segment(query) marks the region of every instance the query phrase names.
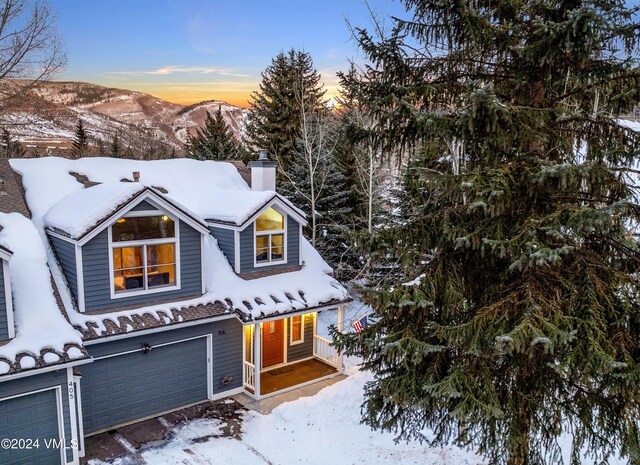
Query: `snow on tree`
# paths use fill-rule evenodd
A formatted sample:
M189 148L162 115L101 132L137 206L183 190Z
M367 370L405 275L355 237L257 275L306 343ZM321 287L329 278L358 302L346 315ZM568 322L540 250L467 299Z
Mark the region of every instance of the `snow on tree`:
M373 233L369 253L380 260L396 259L404 271L403 280L388 280L366 294L375 311L372 324L361 333L339 337L338 348L364 357L363 367L376 375L365 391L364 421L375 428L396 431L400 439L421 439L424 427L434 430L433 443L453 441L475 447L494 464L558 463L558 436L570 431L574 445L572 463L580 463L582 447L604 464L617 451L635 463L640 462L640 308L637 229L639 214L636 168L640 135L618 123L616 115L628 113L640 99L638 9L618 0L453 2L448 0L404 0L410 19L396 19L392 32L376 40L365 30L357 30L357 40L370 62L361 79L362 91L380 124L379 136L392 145L417 147L419 156L407 172L401 222Z

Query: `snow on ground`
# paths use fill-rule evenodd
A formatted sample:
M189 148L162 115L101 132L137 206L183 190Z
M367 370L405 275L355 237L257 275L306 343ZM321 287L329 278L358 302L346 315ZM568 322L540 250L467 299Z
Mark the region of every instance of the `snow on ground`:
M346 360L349 378L326 388L316 395L281 405L269 415L263 415L253 412L247 413L243 425L243 441L264 454L273 464L323 464L345 465L368 464L389 465L404 464L473 464L482 463L481 458L470 452L455 446L431 447L417 443L395 443L393 434L372 431L369 427L360 423L360 410L364 384L372 379L372 374L358 371L356 359ZM272 448L273 444L287 444L287 447Z
M195 420L176 429L172 438L163 446L142 451L139 458L132 462L126 458L115 461L114 465L140 464L159 465L194 464L225 465L231 463L235 465L328 465L443 465L447 464L468 465L485 463L474 453L455 446L431 447L417 443L395 443L393 434L372 431L369 427L360 423L360 409L364 383L372 378L371 374L358 371L357 360L353 359L349 361L348 378L324 389L316 395L280 405L266 416L252 411L244 414L241 439L213 438L203 441L198 439L219 433L220 423L212 420ZM91 461L90 465L100 465L99 461Z
M347 378L321 390L318 394L282 404L266 415L252 411L244 413L240 440L211 436L220 434L222 422L212 419L199 419L188 422L174 429L169 440L163 445L140 450L135 458L126 457L115 460L111 465L175 465L179 464L238 465L460 465L478 465L486 463L483 458L472 451L455 446L433 447L418 443L394 442L394 434L377 432L360 423L364 383L373 379L372 373L359 371L358 358L345 359ZM318 317L318 333L328 335L328 326L337 324L337 311L324 311ZM369 310L362 302L354 301L345 308L345 322L356 319ZM565 464L570 463L571 435L565 434L559 439ZM610 465L623 465L625 461L613 459ZM594 463L587 456L583 455L584 465ZM89 465L105 465L94 459Z

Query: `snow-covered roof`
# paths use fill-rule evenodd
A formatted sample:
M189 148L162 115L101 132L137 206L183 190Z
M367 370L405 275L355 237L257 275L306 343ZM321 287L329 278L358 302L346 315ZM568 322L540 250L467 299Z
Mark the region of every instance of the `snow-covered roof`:
M71 192L48 210L43 219L44 226L55 231L63 233L72 239L79 239L100 225L107 226L107 219L127 206L132 206L146 198L151 196L180 214L183 219L191 220L191 224L196 224L204 233L208 232L205 222L182 205L167 198L161 193L150 187L138 183L110 182L92 186L85 189Z
M97 185L86 189L72 191L51 207L44 216L44 225L59 231L66 232L73 238L80 237L103 219L110 215L122 205L139 195L146 187L138 183L115 183L111 182Z
M69 291L63 274L46 238L45 227L61 230L76 238L85 234L101 220L117 211L119 206L136 201L146 189L183 208L197 219L243 225L263 208L275 201L285 206L304 219L304 214L275 192L253 192L233 165L229 163L180 159L153 161L140 161L104 158L85 158L78 160L55 158L11 159L11 167L22 176L27 204L32 214L31 228L38 232L42 248L48 252L48 264L70 324L86 339L186 321L234 314L246 321L336 304L349 298L347 291L330 275L331 269L312 246L304 239L299 246L303 267L293 267L285 272L247 280L237 275L218 246L215 238L207 234L204 243L204 276L206 293L194 299L93 314L79 312ZM134 171L140 172L140 183L129 183ZM50 284L43 292L48 295L52 293ZM50 311L49 307L41 307L43 312ZM80 336L71 329L76 339ZM43 273L49 273L43 265Z
M76 201L86 205L82 198L88 191L78 179L78 175L85 175L91 182L111 185L128 184L120 191L104 192L103 205L114 205L107 196L127 196L136 188L121 180L132 180L132 172L140 172L139 186L148 186L160 190L171 200L185 206L198 217L209 221L242 225L258 210L278 195L272 191L252 191L232 163L179 159L146 161L106 158L86 158L75 160L53 157L35 159L11 159L11 167L22 175L26 191L27 202L35 217L42 217L64 198L75 192L84 192ZM77 221L80 225L85 218L78 216ZM295 208L283 198L278 197L290 207ZM304 216L297 208L297 214ZM71 214L67 220L74 220ZM74 221L67 221L68 227Z
M55 297L51 282L51 276L47 267L47 251L40 235L31 221L17 213L0 213L0 244L14 252L10 264L10 280L13 299L14 318L16 333L15 337L0 347L0 375L63 363L89 357L82 346L81 334L70 325L61 312Z

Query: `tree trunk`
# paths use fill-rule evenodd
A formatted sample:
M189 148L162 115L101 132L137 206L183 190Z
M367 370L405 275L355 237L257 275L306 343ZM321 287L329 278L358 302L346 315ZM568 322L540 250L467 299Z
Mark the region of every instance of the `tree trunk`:
M527 376L520 373L516 377L515 389L517 394L515 400L517 404L515 414L512 419L509 430L508 446L508 465L529 465L529 457L531 425L531 412L524 400L529 393L529 387L532 382Z
M369 169L368 202L368 232L371 233L372 231L372 219L373 197L373 171L374 167L373 158L373 152L369 144Z
M314 179L313 172L311 172L310 179L310 190L311 198L310 202L312 222L312 235L311 233L312 244L315 248L316 242L316 209L315 192Z

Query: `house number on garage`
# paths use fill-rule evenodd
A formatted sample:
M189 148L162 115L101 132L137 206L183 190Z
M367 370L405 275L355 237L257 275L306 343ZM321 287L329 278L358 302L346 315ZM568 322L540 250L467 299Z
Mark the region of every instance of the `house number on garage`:
M72 400L75 398L75 392L74 383L69 381L68 386L69 399Z

